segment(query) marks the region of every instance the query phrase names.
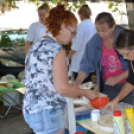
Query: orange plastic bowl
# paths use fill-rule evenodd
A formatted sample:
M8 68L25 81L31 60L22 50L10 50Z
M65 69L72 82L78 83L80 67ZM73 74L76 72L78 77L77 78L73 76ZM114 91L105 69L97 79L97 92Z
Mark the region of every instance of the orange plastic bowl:
M93 100L90 100L90 103L92 106L93 107L96 109L100 109L100 107L102 107L106 105L109 101L109 98L107 97L99 97L101 98L97 98Z

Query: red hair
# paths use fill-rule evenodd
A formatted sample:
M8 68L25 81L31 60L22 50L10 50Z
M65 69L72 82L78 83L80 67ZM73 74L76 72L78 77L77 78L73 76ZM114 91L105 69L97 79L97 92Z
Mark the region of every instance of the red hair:
M63 23L67 26L71 26L75 23L77 23L77 20L74 14L68 10L66 10L65 5L58 3L57 6L51 9L48 16L46 18L44 22L44 24L47 28L49 33L50 32L54 37L58 35L60 30L61 30L61 26Z

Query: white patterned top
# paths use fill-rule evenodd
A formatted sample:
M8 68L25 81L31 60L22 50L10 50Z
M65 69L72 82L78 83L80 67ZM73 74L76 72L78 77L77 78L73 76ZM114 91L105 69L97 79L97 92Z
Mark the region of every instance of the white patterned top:
M51 61L55 58L56 55L63 47L54 40L52 39L45 38L41 38L37 43L30 47L30 48L25 60L25 70L26 82L25 87L26 85L25 94L25 95L23 103L23 113L25 114L29 114L36 113L45 109L58 108L62 108L62 109L66 108L66 101L64 97L59 94L58 93L55 88L54 83Z

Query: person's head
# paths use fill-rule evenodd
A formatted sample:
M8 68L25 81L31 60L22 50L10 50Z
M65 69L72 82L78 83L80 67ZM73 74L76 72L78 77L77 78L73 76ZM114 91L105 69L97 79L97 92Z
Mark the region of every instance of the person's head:
M115 27L116 26L115 21L113 17L110 13L104 12L100 13L99 13L96 18L95 21L95 25L97 32L102 38L103 39L107 39L113 36L114 35L114 31Z
M49 32L56 38L58 43L64 44L68 44L75 36L76 34L77 24L77 20L74 14L68 10L66 10L65 5L58 3L56 7L52 8L49 13L44 22L44 25L47 27L48 31Z
M84 5L78 10L78 14L82 22L84 19L90 19L92 12L91 14L91 10L88 5Z
M120 33L116 39L114 45L115 45L115 49L122 55L124 59L133 60L134 60L134 31L128 30L124 30L120 32Z
M39 19L43 24L44 22L44 20L46 16L50 9L48 5L49 4L44 4L38 7L38 15Z

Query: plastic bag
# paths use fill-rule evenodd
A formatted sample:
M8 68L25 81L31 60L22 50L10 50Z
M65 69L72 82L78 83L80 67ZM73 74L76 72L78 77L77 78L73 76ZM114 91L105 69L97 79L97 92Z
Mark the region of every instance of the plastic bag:
M126 110L126 108L132 108L133 106L127 103L121 102L119 102L115 108L115 110L121 110L122 114L125 114ZM103 107L101 107L101 110L102 114L113 114L113 111L108 110Z

